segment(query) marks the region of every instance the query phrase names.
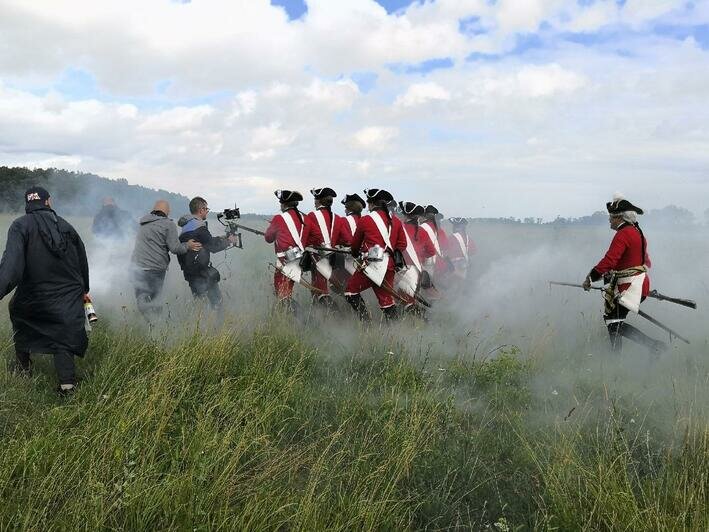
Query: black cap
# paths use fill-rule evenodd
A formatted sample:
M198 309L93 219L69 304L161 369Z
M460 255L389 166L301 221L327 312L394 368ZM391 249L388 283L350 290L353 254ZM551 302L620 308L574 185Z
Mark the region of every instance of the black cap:
M300 193L296 191L284 190L276 190L274 193L275 195L281 203L287 203L297 201L302 201L303 197Z
M364 192L368 201L382 201L387 203L394 200L393 196L387 191L383 189L374 188L370 189L365 189Z
M450 221L452 225L457 226L466 225L469 223L468 222L467 218L457 217L451 217L447 219Z
M609 214L620 214L627 211L631 211L635 212L639 215L645 214L641 208L635 206L627 200L621 197L615 197L614 201L605 203Z
M346 194L344 198L342 199L341 203L344 205L350 202L354 201L359 202L364 208L366 205L366 203L364 199L357 194L353 194Z
M435 206L431 205L427 205L423 208L425 209L425 214L431 214L435 215L440 213L439 212L437 208Z
M403 202L399 202L399 207L402 213L406 215L413 216L420 216L424 214L424 207L420 205L416 204L412 202L405 202L401 201Z
M25 201L27 205L33 202L39 202L43 203L51 197L48 191L42 187L38 186L34 186L25 191Z
M336 193L332 188L328 187L324 187L320 188L315 188L310 190L311 194L313 195L315 199L320 199L328 197L333 197L331 198L338 197Z

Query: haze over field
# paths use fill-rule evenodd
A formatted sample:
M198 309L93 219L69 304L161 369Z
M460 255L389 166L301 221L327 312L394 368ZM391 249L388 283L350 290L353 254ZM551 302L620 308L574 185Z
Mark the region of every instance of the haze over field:
M475 216L577 216L595 211L618 189L647 209L675 203L703 213L709 193L709 60L709 3L680 0L573 1L545 0L460 1L354 0L203 1L133 0L109 4L84 0L0 0L0 162L9 165L51 166L86 171L191 195L202 193L218 209L238 202L246 212L271 212L274 188L309 188L327 183L342 194L370 186L388 186L398 198L437 203L445 214Z

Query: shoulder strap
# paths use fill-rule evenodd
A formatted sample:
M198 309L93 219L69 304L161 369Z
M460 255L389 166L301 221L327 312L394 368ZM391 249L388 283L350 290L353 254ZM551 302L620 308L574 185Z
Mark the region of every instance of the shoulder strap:
M380 215L376 215L377 211L372 212L367 215L374 221L374 222L381 236L384 241L387 248L393 252L393 248L391 244L390 238L391 226L388 231Z
M316 210L314 213L319 227L323 237L323 243L325 247L331 247L331 235L334 228L334 224L335 218L334 214L331 215L332 221L332 227L329 231L325 222L324 216L321 210Z
M352 234L353 236L356 231L357 225L356 221L352 215L348 215L347 214L346 219L349 225Z
M453 233L454 236L458 242L463 254L464 258L468 261L468 253L467 244L459 233Z
M291 215L287 212L279 213L287 227L296 245L302 250L305 250L301 239L303 230L303 225L301 225L300 233L296 228L295 223Z
M420 272L422 272L422 266L416 250L407 232L404 228L404 233L406 240L407 246L406 250L413 263L414 267Z
M440 247L437 236L429 224L425 223L419 226L426 231L430 238L433 244L436 251L437 255L441 256L442 255Z

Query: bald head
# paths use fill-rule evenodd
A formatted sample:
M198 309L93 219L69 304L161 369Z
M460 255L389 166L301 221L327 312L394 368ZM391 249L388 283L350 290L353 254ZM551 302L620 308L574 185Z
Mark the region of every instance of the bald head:
M153 211L160 211L164 213L165 215L169 216L170 212L170 205L168 201L164 200L158 200L155 204L153 208Z

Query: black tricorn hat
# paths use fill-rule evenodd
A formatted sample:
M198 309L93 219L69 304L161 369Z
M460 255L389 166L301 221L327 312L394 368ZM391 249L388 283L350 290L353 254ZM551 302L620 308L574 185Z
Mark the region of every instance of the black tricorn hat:
M343 198L341 202L344 206L347 203L355 201L358 202L364 207L366 206L366 203L364 199L357 194L353 194L346 194L344 198Z
M469 224L467 218L459 217L451 217L447 219L451 222L451 224L455 226L465 225Z
M644 212L641 208L637 207L627 200L620 194L615 194L612 202L607 202L606 205L609 214L621 214L627 211L632 211L640 215L644 214Z
M302 201L303 197L300 193L296 191L284 190L276 190L274 193L280 202L281 203L286 203L296 201Z
M383 189L375 188L367 189L364 190L366 197L368 201L377 201L390 202L394 200L393 196L387 191Z
M406 215L413 216L420 216L424 214L424 210L423 206L416 204L412 202L404 202L399 202L399 207L402 213Z
M435 206L431 205L427 205L423 208L425 209L425 214L431 214L435 215L440 213L439 212L437 208Z
M327 197L337 197L336 192L332 188L328 187L324 187L320 188L315 188L310 190L311 194L313 195L315 199L321 199Z

